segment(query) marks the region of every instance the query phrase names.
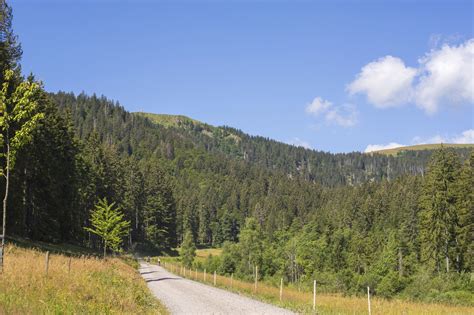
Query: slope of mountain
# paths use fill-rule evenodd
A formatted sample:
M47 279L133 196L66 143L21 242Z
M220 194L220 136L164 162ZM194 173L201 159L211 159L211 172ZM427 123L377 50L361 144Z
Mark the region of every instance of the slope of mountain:
M61 92L51 96L63 110L68 109L71 113L78 136L84 139L94 130L100 134L103 142L115 145L119 152L129 155L148 156L152 154L173 159L176 151L188 150L192 149L248 163L269 170L280 171L292 177L298 177L327 186L355 185L370 181L379 181L383 179L392 179L404 174L424 174L432 150L408 151L398 156L382 154L367 154L359 152L336 154L297 147L259 136L251 136L237 129L229 127L214 127L184 116L160 115L145 113L129 113L117 103L102 97L70 94ZM469 151L468 147L457 149L462 156L466 157Z
M474 144L462 144L442 143L437 144L423 144L410 146L406 146L389 149L379 150L370 153L373 153L396 156L397 155L409 151L435 150L440 148L440 147L460 149L470 148L474 148Z

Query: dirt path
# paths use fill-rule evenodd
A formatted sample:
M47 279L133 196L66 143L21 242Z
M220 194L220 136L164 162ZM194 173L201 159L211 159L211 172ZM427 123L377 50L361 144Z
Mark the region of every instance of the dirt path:
M179 277L171 273L160 267L142 262L140 269L140 273L147 283L153 294L167 307L171 314L270 314L274 315L283 314L295 314L287 310L270 305L233 293L217 288Z

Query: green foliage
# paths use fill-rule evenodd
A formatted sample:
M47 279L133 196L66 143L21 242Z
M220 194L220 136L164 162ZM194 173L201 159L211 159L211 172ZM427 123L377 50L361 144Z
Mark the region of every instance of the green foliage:
M187 231L185 234L184 238L179 251L181 261L185 267L191 268L193 264L195 256L196 256L196 249L191 231Z
M18 79L13 70L6 70L4 74L4 79L0 92L0 144L5 150L1 152L0 157L6 159L9 153L9 168L13 169L16 159L16 153L27 143L31 140L33 131L38 125L44 114L38 111L38 99L41 97L42 89L40 85L31 79L24 81L17 85L16 83ZM2 169L2 174L6 174L6 164Z
M420 198L420 205L421 209L420 216L420 236L422 243L422 252L423 258L430 262L435 269L440 272L444 262L446 272L449 272L450 265L455 260L458 235L459 214L457 204L457 192L459 188L457 184L460 169L459 160L455 152L449 149L441 148L434 155L430 165L429 171L423 184L423 192Z
M92 228L87 227L83 228L87 231L95 234L102 238L104 245L104 258L108 247L115 251L121 251L121 245L123 241L123 237L129 234L130 222L124 220L124 216L118 208L114 207L115 203L109 204L106 198L99 200L99 201L92 212L90 220Z
M18 41L18 37L13 33L12 26L12 19L13 19L11 7L3 0L0 3L0 84L6 81L5 74L5 70L11 69L18 74L20 71L19 59L20 61L22 54L21 44Z
M6 40L0 44L1 65L15 70L5 72L0 100L1 162L5 165L8 146L15 166L11 175L13 196L7 202L17 210L10 215L12 230L18 235L50 241L75 241L96 248L112 226L104 223L110 220L120 227L115 237L108 238L103 247L117 249L130 222L130 237L124 246L130 249L165 250L175 247L183 239L183 260L190 267L194 240L201 245L224 245L222 256L209 256L205 263L209 272L234 273L236 277L252 279L254 267L259 266L259 277L277 282L282 277L293 286L310 287L313 279L319 280L320 290L364 294L367 284L379 295L389 297L411 293L418 299L445 299L468 300L473 289L466 285L467 273L473 271L473 177L474 155L471 149L406 151L395 156L363 153L334 154L298 148L261 137L254 137L229 127L214 127L184 117L131 114L118 104L103 97L59 93L47 95L33 79L23 80L18 73L21 50L11 29L11 10L2 3L0 32ZM91 220L93 227L83 228L88 220L88 212L100 200ZM106 199L116 201L117 209L106 203ZM417 288L420 283L435 290ZM7 180L0 183L5 188Z

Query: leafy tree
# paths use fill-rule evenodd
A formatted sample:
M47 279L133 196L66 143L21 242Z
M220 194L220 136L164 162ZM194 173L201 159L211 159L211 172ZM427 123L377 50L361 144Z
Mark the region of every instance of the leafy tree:
M110 248L115 251L120 251L124 236L126 236L129 232L130 222L124 220L124 215L119 208L114 208L115 203L109 204L106 198L99 200L91 214L91 218L90 220L93 228L85 227L85 230L93 233L102 238L104 244L103 249L105 259L107 248Z
M2 247L3 249L6 232L6 218L10 179L10 173L14 166L16 161L16 154L23 146L31 140L32 133L45 114L38 112L38 105L37 101L40 96L42 90L41 85L29 79L16 86L14 82L16 77L15 73L11 70L7 70L4 76L5 80L0 91L0 145L2 149L0 156L2 164L0 171L0 175L4 176L5 180L5 191L3 201L3 213L2 220L3 224L2 231Z
M196 248L193 239L192 233L189 229L185 234L180 250L180 255L181 261L186 267L191 268L194 261L194 259L196 255Z

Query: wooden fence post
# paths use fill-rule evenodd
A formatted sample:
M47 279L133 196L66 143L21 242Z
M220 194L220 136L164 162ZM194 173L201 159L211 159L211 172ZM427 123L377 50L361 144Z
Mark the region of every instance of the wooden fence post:
M231 290L233 287L233 272L231 275Z
M68 275L70 273L71 269L71 265L72 257L69 257L68 264Z
M371 315L371 308L370 293L370 288L368 285L367 289L368 299L368 314Z
M283 288L283 278L281 278L280 285L280 293L279 297L281 303L282 300Z
M45 272L46 276L48 275L49 263L49 251L46 252L45 263Z
M316 280L314 280L313 285L313 310L316 310L316 287L317 283L316 285Z
M198 278L198 270L196 267L195 272L195 280L199 279Z
M204 273L203 278L204 278L204 282L206 282L206 277L207 273L205 268L204 271Z
M258 276L258 266L255 266L255 280L254 289L255 293L257 292L257 288Z
M214 271L214 278L213 283L214 281L214 286L216 286L216 271Z

